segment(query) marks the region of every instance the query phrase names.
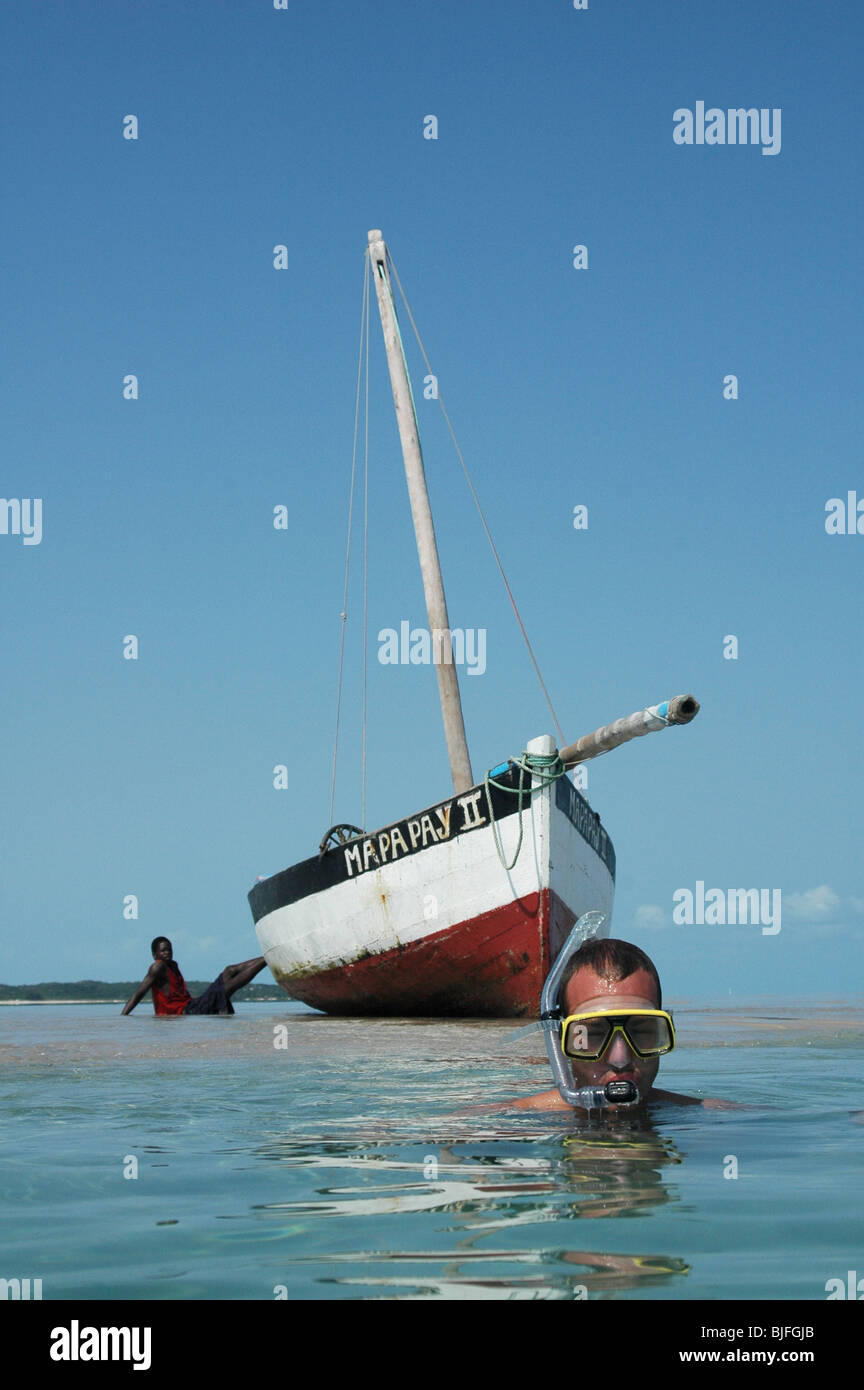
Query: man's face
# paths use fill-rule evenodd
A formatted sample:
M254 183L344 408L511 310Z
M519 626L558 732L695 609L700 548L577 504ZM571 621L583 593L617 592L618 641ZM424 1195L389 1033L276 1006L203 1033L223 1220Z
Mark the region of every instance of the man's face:
M164 962L172 961L173 955L173 951L170 941L166 939L162 939L157 944L154 956L154 960L160 960Z
M658 1008L654 980L647 970L641 969L619 981L611 981L599 976L591 968L583 967L572 976L565 990L566 1015L592 1011L619 1014L635 1009ZM577 1087L592 1085L605 1085L612 1080L631 1080L636 1086L643 1101L646 1097L656 1077L660 1061L659 1057L640 1059L631 1049L622 1034L618 1032L601 1058L597 1060L581 1060L577 1057L569 1058Z

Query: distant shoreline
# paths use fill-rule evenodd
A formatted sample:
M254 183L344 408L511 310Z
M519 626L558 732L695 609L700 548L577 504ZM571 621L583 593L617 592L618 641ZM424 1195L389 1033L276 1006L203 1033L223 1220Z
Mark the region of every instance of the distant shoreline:
M65 998L33 999L23 998L19 999L0 999L0 1006L25 1006L87 1004L111 1004L126 1003L125 999L109 999Z
M94 999L82 998L15 999L0 999L0 1007L8 1006L13 1007L55 1005L109 1005L124 1004L129 996L111 999L103 998ZM279 995L275 994L242 1000L240 1002L252 1003L279 1002L290 997L280 991ZM232 998L237 999L239 995L235 994Z
M72 982L41 982L33 985L25 984L14 986L0 983L0 1005L51 1004L124 1004L139 986L140 981L112 982L87 980ZM241 1002L279 1002L287 997L281 989L272 984L251 984L236 992L234 999ZM193 998L208 989L209 981L187 981L187 987Z

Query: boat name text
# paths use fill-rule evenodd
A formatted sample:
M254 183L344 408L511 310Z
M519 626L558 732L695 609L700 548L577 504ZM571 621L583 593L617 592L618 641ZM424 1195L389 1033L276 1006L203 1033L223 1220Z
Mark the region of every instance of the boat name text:
M591 809L590 805L569 780L563 777L556 784L556 800L559 807L565 813L580 835L606 864L610 872L614 877L615 867L615 855L607 833L600 822L599 815Z
M483 794L482 788L433 808L418 816L398 823L373 835L354 842L343 850L348 877L363 873L434 844L452 839L458 834L478 828L487 823L487 816L481 812L478 804Z

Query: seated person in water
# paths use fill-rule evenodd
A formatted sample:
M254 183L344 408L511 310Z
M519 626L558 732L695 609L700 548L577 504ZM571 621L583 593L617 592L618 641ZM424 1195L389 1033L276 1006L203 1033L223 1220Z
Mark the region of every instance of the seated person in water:
M166 938L155 938L151 944L151 952L154 958L147 974L123 1008L122 1015L128 1015L151 989L155 1014L167 1016L205 1014L235 1014L230 1000L232 995L256 976L266 965L265 957L256 957L239 964L227 966L212 984L198 997L192 998L177 964L174 960L171 942Z
M717 1100L703 1100L654 1087L661 1056L675 1046L674 1027L662 1008L662 992L657 970L650 958L635 945L613 938L584 941L568 963L559 990L563 1022L567 1020L564 1049L576 1086L605 1086L612 1081L630 1081L637 1087L641 1104L659 1101L724 1108L731 1103ZM556 1088L507 1103L509 1108L556 1111L573 1110Z

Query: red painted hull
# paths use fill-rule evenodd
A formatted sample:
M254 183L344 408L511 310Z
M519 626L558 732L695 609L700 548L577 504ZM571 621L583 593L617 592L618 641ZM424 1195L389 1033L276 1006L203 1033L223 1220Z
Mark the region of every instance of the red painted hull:
M331 1014L395 1014L407 1016L479 1016L502 1017L537 1016L541 989L555 954L575 918L555 894L545 890L396 949L317 974L307 980L291 979L290 995Z

